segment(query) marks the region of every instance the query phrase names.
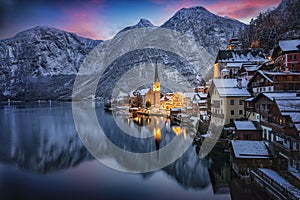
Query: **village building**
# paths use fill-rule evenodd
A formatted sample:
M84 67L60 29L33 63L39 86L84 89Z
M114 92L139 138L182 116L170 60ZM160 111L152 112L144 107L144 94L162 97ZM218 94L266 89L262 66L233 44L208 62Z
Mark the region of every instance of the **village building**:
M231 142L230 153L230 160L233 171L237 174L241 176L249 176L250 174L250 170L256 168L262 167L267 168L276 168L277 166L276 167L275 157L271 154L269 149L267 145L264 141L259 141L239 140L232 140Z
M272 55L272 59L275 61L274 66L275 64L275 69L280 72L287 70L289 71L300 72L300 48L299 50L300 40L298 39L296 40L280 40L278 44L274 49Z
M210 88L211 112L211 116L218 124L223 122L227 124L234 121L234 120L239 119L244 117L244 100L252 95L247 91L246 86L246 82L241 79L214 79Z
M142 105L145 106L146 106L146 102L148 101L152 104L150 105L159 108L160 106L161 99L160 88L160 82L158 74L157 63L155 66L155 74L154 78L153 87L151 88L146 88L144 89L131 91L129 95L130 101L131 102L132 102L136 101L138 93L141 95L142 99Z
M294 167L300 169L300 95L296 93L260 93L259 95L252 99L251 104L252 102L251 110L256 113L259 117L259 121L263 130L262 135L262 139L265 140L270 141L274 148L278 151L289 160L289 164Z
M257 141L262 140L262 130L258 122L248 121L234 121L234 127L235 139L240 140L253 140Z
M252 65L250 64L260 65L267 61L266 55L264 54L263 49L240 49L238 44L238 48L234 48L234 44L233 46L229 44L226 50L219 50L214 65L214 74L213 79L220 77L227 78L235 78L240 70L243 64L247 64ZM227 76L223 76L226 74L227 72Z
M258 70L254 75L249 81L248 86L249 91L255 96L258 94L262 92L284 92L288 91L293 92L300 92L300 73L287 71L285 72L273 72Z

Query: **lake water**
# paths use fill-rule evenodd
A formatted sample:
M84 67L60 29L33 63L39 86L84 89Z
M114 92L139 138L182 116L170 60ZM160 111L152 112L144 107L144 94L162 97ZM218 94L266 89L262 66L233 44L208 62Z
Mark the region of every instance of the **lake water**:
M145 200L150 199L235 199L263 199L262 195L258 193L252 185L244 185L238 180L231 177L229 159L229 154L220 149L214 149L206 158L199 158L197 147L192 144L179 159L162 169L146 173L135 173L121 172L108 167L95 159L86 149L78 136L73 119L71 102L51 102L37 103L1 103L0 108L0 200L21 199L141 199ZM153 137L147 136L153 130L133 119L124 119L131 126L143 131L146 136L139 146L139 140L125 135L116 123L112 114L103 111L103 104L94 104L98 119L107 137L115 144L128 151L137 152L154 151L165 146L167 141L172 140L177 137L185 140L186 134L184 130L174 129L166 119L162 119L164 126L159 127L160 137L159 143ZM156 120L152 118L150 124Z

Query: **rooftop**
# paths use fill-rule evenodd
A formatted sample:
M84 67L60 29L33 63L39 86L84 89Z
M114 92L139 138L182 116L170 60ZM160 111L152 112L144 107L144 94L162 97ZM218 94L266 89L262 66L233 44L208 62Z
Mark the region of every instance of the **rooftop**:
M282 51L298 51L300 50L296 47L299 45L300 45L300 40L280 40L279 42L279 46Z
M232 140L231 142L233 150L235 157L240 158L249 158L253 159L258 158L271 158L271 156L266 145L264 141L258 141L240 140Z
M242 88L240 89L236 87L237 88L217 88L218 94L219 92L220 97L250 97L251 95L247 89L246 88Z
M213 79L213 82L216 88L232 88L237 87L237 79ZM245 88L247 84L247 82L244 78L242 81L242 87L244 87Z
M264 168L260 168L257 170L259 170L274 181L284 188L291 192L294 196L300 199L300 189L295 187L296 186L291 185L288 181L281 176L275 171L270 169Z
M234 121L235 126L237 130L257 130L257 129L253 122L251 121Z
M217 58L216 63L219 62L250 62L256 62L260 61L261 62L266 61L266 57L262 49L241 49L237 50L219 50Z

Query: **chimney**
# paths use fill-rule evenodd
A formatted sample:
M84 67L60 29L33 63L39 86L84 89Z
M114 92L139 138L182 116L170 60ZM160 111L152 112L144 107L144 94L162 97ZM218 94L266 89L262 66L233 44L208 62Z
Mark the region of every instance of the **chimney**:
M239 77L237 79L237 87L240 89L242 89L242 79L243 78Z

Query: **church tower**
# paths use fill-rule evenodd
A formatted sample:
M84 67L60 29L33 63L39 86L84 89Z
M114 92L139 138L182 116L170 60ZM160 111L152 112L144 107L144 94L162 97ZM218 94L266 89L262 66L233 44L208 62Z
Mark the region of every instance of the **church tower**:
M160 82L158 74L157 64L157 60L156 62L155 69L155 73L153 86L154 98L154 105L155 107L159 107L160 105Z

